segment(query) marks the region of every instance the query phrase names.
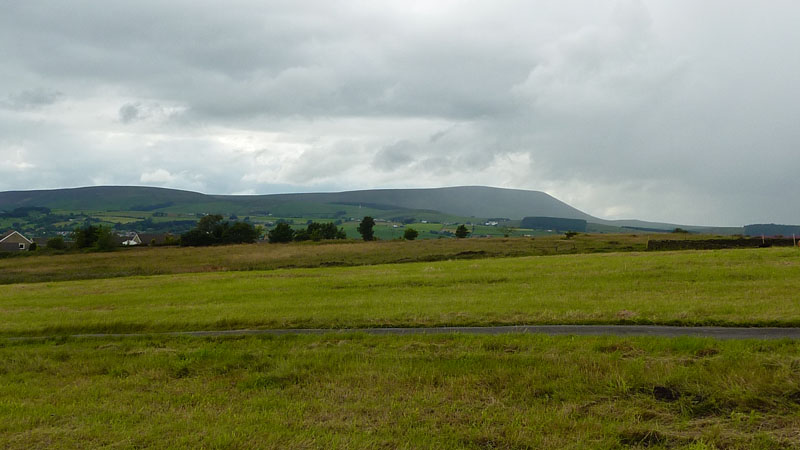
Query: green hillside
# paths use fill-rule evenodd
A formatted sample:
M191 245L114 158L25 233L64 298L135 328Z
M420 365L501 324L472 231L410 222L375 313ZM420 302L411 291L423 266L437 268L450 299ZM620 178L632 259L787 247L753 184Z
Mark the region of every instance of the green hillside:
M582 219L594 222L600 221L542 192L470 186L428 189L392 189L355 191L335 193L285 194L236 196L232 195L210 195L164 188L103 186L68 189L30 191L12 191L0 193L0 209L8 211L22 206L44 206L54 210L129 211L155 211L193 213L219 212L229 214L250 214L269 213L274 215L302 217L336 213L354 208L368 208L400 214L405 210L435 212L464 217L520 219L532 215Z

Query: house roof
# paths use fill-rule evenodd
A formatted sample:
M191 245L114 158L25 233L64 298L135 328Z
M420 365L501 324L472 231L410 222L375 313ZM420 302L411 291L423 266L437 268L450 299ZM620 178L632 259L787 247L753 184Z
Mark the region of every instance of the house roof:
M11 236L15 234L19 235L21 237L27 241L28 243L32 243L32 241L20 233L14 230L10 230L2 234L0 234L0 242L2 242Z

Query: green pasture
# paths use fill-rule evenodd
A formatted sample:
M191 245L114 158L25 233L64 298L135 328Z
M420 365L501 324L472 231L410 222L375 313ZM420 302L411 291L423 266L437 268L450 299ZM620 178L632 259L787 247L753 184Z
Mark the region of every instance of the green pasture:
M331 334L323 336L220 338L172 338L168 337L10 342L0 344L0 447L10 449L47 448L321 448L615 449L620 448L765 449L797 448L800 443L800 341L721 341L691 338L672 339L593 337L551 337L532 335L474 336L368 336L357 334Z
M344 267L261 271L200 273L11 285L0 286L0 335L46 335L97 332L139 332L247 328L333 328L398 326L403 327L472 325L637 323L642 324L793 326L800 325L800 254L795 248L772 248L768 249L642 253L577 254L542 257L501 258Z

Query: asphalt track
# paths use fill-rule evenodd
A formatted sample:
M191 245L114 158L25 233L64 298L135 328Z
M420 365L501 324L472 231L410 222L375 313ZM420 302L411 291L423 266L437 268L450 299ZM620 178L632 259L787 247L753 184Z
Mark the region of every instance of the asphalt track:
M152 336L179 336L202 337L263 335L312 335L360 333L374 335L462 334L479 335L494 335L514 333L529 334L541 334L557 336L571 335L578 336L608 335L626 337L650 336L657 337L678 337L685 336L724 339L800 339L800 328L760 327L691 327L669 326L627 325L532 325L527 326L457 327L403 328L364 328L342 329L256 329L208 331L191 331L156 333L108 334L82 334L68 335L73 338L145 337ZM7 340L45 339L49 337L14 337Z

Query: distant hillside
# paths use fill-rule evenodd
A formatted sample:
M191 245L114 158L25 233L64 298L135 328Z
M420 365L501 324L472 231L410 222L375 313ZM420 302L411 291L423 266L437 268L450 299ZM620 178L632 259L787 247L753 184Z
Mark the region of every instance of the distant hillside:
M236 196L230 195L208 195L180 190L146 187L122 187L105 186L68 189L0 192L0 209L9 210L24 206L44 206L52 209L73 210L154 210L192 212L214 212L244 214L290 207L298 216L322 210L327 210L336 205L361 205L375 209L398 209L435 211L457 216L482 218L499 217L518 219L527 216L543 216L582 219L589 221L600 221L542 192L472 186L426 189L388 189L355 191L335 193L285 194Z
M752 224L744 226L744 234L751 236L791 236L793 235L800 236L800 226L796 225L766 224Z
M94 187L70 188L65 189L0 192L0 209L7 210L27 206L44 206L52 209L73 210L134 210L138 207L152 205L201 203L207 200L209 196L193 192L172 189L149 187L98 186Z
M46 207L54 210L71 211L136 211L190 213L213 213L247 215L262 215L271 214L277 217L304 217L309 218L354 217L370 213L378 217L414 217L421 220L455 221L466 220L472 217L480 219L497 218L520 220L524 217L546 217L584 220L600 226L604 232L625 231L670 231L678 227L697 232L710 232L722 234L742 234L742 228L714 228L633 220L605 220L591 216L543 192L535 191L473 186L420 189L388 189L366 190L331 193L311 193L256 195L210 195L180 190L151 187L102 186L47 190L0 192L0 212L22 207Z

